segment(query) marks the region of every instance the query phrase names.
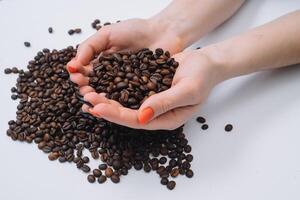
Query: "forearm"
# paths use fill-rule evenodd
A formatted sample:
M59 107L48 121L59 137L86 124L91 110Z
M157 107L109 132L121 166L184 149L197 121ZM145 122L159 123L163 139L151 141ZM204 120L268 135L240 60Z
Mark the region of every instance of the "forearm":
M212 45L202 49L201 51L210 57L214 62L219 63L222 69L221 73L224 79L246 74L262 70L276 68L290 65L300 63L300 11L296 11L264 25L256 28L239 36L230 39L223 42Z
M157 24L159 24L161 31L171 31L175 33L180 39L184 47L188 46L222 23L232 15L242 4L245 0L174 0L166 8L156 15L151 18L150 20Z

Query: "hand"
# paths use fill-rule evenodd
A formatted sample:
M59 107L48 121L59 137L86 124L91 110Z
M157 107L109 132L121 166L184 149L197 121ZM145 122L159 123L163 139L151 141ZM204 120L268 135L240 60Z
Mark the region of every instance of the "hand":
M100 53L100 52L107 53L127 51L135 51L145 47L147 47L153 50L159 47L169 51L172 54L182 51L184 47L179 37L176 36L175 31L169 30L167 26L163 26L153 20L131 19L118 23L102 27L99 31L85 41L79 46L76 57L67 64L67 68L70 73L70 79L80 86L80 93L83 95L88 92L94 91L91 87L87 86L89 81L87 75L92 69L91 65L89 65L94 56Z
M213 87L222 80L221 66L219 64L215 63L200 50L194 50L181 53L174 56L175 60L179 62L179 66L174 77L171 88L167 90L149 97L142 105L139 110L134 110L123 107L116 101L105 98L103 94L98 94L94 92L87 93L83 98L93 104L94 108L88 108L85 104L82 109L94 115L108 120L109 121L134 128L145 129L174 129L180 126L184 123L198 110L202 103L206 98Z

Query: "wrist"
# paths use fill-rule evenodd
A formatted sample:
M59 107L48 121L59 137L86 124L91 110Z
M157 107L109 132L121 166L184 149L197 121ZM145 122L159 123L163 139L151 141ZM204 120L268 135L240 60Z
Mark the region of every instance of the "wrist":
M171 41L171 42L175 42L177 47L179 47L179 51L178 52L182 51L191 44L187 41L187 39L184 35L182 29L181 31L181 26L179 26L177 20L170 16L166 16L163 14L158 14L148 19L149 24L152 28L152 34L155 33L161 33L156 36L163 38L165 35L166 40L175 39L175 41Z
M235 74L233 70L230 66L230 59L234 59L229 57L226 53L226 52L217 47L217 45L211 45L197 50L206 56L209 59L213 66L215 66L217 73L216 72L216 77L217 83L219 83L228 79L235 77Z

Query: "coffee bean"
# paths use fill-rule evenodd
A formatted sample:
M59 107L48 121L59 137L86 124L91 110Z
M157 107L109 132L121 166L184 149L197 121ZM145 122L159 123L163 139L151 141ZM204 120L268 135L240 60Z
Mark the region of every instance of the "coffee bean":
M112 168L107 168L105 171L105 176L107 177L111 177L113 175L113 171Z
M4 71L5 74L11 74L12 72L13 71L9 68L6 68Z
M233 127L231 124L227 124L225 127L225 131L228 132L232 131Z
M69 35L72 35L76 32L72 29L70 29L68 32Z
M206 122L206 119L203 117L200 116L196 118L196 121L203 124L204 123Z
M83 165L81 168L82 171L86 173L90 172L91 169L90 168L88 165Z
M192 170L191 169L187 169L186 173L185 173L188 178L192 178L194 174Z
M169 181L168 178L164 178L166 177L162 178L161 179L161 184L163 185L167 185Z
M53 161L54 160L58 159L59 155L57 152L51 152L48 156L49 160Z
M82 32L81 28L76 28L75 30L74 28L74 33L81 33Z
M14 68L11 68L12 73L16 74L19 73L19 69L16 67L12 67Z
M186 159L188 162L192 162L193 158L193 155L189 154L187 156L186 154Z
M106 176L102 175L98 178L98 183L101 184L105 182L106 182L107 179Z
M112 182L115 183L119 183L120 181L119 175L118 177L117 175L113 174L111 177Z
M207 130L209 126L207 124L203 124L201 127L202 130Z
M54 28L50 27L49 26L48 31L50 34L53 33L53 29Z
M28 41L24 42L24 46L26 47L30 47L31 46L30 42L26 42Z
M170 181L167 183L167 187L169 190L173 190L175 188L176 184L176 182L174 181Z
M97 167L101 170L103 170L107 169L107 165L105 164L101 164Z
M82 159L84 163L89 163L89 157L85 156L82 158Z
M94 169L93 171L93 175L96 177L100 177L102 174L102 172L98 169Z
M174 168L171 172L170 175L173 177L177 177L179 174L179 169L178 168Z
M93 183L97 180L96 179L94 175L88 175L87 178L88 182Z
M165 164L167 162L167 158L165 157L161 157L159 160L160 165L161 164Z

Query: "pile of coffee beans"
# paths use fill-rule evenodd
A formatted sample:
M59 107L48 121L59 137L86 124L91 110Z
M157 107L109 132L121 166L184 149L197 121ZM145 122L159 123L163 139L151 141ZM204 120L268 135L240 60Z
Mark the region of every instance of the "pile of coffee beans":
M99 93L106 93L106 97L120 102L124 106L134 109L138 109L143 102L150 96L168 89L171 85L173 77L178 66L178 63L174 59L170 57L170 53L159 48L154 52L146 48L134 53L115 53L108 55L102 55L94 62L93 71L90 76L90 85Z
M19 99L15 120L8 121L9 128L6 133L12 140L30 143L35 142L39 149L48 155L50 161L58 160L61 164L67 162L72 163L84 173L88 173L87 180L91 183L103 183L110 180L114 183L120 183L121 177L128 174L130 169L141 170L147 172L154 171L159 175L161 184L172 190L176 185L174 178L181 174L189 178L193 177L194 172L190 169L193 157L190 153L192 149L183 132L183 126L172 131L164 130L149 131L145 130L139 130L121 126L90 115L81 111L82 104L77 86L70 81L66 66L67 62L76 55L76 49L71 47L60 50L54 50L44 49L36 54L33 60L29 61L28 70L20 70L16 68L5 69L5 74L18 73L16 86L11 89L13 100ZM164 50L158 49L154 53L146 48L136 53L130 54L116 54L100 56L95 64L95 68L91 83L99 92L106 92L109 98L116 99L126 106L133 108L138 108L145 97L164 90L170 87L174 73L178 64ZM92 169L88 164L91 158L99 161L98 169ZM90 153L90 157L83 154L86 150ZM104 77L100 79L96 77Z

